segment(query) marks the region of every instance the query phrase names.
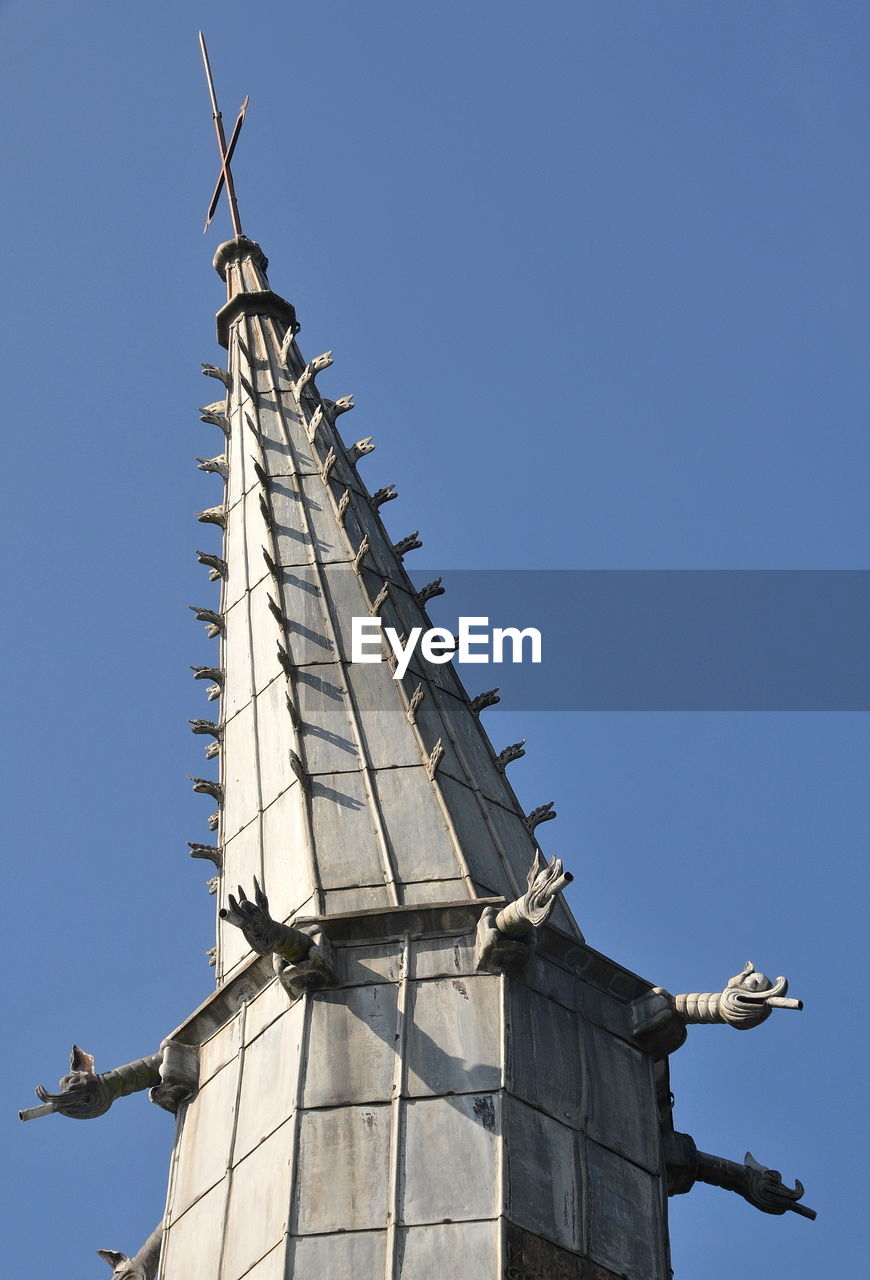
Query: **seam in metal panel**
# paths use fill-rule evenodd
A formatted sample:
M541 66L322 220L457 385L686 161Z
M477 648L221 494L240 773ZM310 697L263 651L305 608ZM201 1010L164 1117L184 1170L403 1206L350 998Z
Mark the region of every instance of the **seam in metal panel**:
M239 1015L240 1021L240 1037L239 1052L237 1056L237 1069L238 1073L229 1147L228 1148L226 1171L226 1194L224 1205L218 1268L218 1276L222 1275L230 1217L230 1205L232 1189L234 1155L237 1135L240 1099L243 1079L246 1048L245 1041L245 1029L248 1004L246 1000L242 1005Z
M391 1125L388 1180L389 1192L386 1249L385 1280L398 1280L398 1222L402 1175L403 1101L406 1090L407 1003L410 984L410 935L406 932L402 939L399 981L397 995L397 1011L394 1068L391 1107Z

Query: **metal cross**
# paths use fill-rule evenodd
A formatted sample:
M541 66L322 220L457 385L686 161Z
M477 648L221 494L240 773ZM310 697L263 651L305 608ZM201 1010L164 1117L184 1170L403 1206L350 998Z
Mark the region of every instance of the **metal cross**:
M239 112L227 147L221 113L218 107L214 83L203 33L199 30L199 39L210 97L221 164L221 170L208 209L203 232L207 231L215 212L221 192L225 186L234 235L241 236L242 232L230 163L242 128L249 99L246 97Z

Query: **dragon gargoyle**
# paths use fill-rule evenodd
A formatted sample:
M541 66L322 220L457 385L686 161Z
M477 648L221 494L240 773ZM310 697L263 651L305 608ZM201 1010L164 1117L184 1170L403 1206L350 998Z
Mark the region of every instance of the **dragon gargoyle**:
M788 980L780 975L774 983L748 961L741 972L730 979L721 992L700 992L672 995L661 987L655 987L634 1002L631 1011L633 1034L647 1050L662 1056L674 1051L686 1040L686 1025L697 1024L726 1023L739 1030L756 1027L766 1020L775 1008L802 1010L802 1001L787 997Z
M810 1219L816 1219L816 1212L808 1207L799 1203L804 1193L803 1184L797 1179L793 1189L785 1185L778 1170L770 1169L756 1161L747 1151L743 1165L699 1150L690 1135L665 1130L663 1138L668 1177L668 1195L687 1193L697 1181L734 1191L763 1212L778 1215L791 1211Z
M43 1086L37 1086L35 1091L43 1105L19 1111L19 1118L24 1121L57 1112L70 1118L91 1119L105 1114L117 1099L149 1088L152 1101L174 1114L182 1102L196 1090L198 1079L197 1048L169 1039L162 1042L159 1052L104 1073L96 1073L94 1057L74 1044L72 1048L69 1073L59 1081L59 1094L52 1094Z
M548 920L563 889L574 877L564 870L562 861L554 856L547 863L538 849L527 877L528 888L526 893L500 910L496 907L486 907L482 913L478 926L476 952L478 968L494 972L522 972L534 949L534 931Z
M121 1252L115 1250L99 1249L95 1252L112 1268L111 1274L112 1280L154 1280L157 1274L163 1231L162 1222L155 1229L140 1250L131 1258Z
M238 886L238 900L231 893L228 897L229 907L220 909L219 915L222 919L240 929L253 951L260 955L272 955L275 973L286 990L295 998L307 990L316 989L335 984L336 978L328 954L328 943L321 934L318 938L293 926L276 921L270 917L268 897L254 877L254 901L249 900L243 888Z
M94 1057L74 1044L70 1056L70 1072L59 1081L59 1094L52 1094L43 1086L37 1086L35 1090L43 1105L19 1112L20 1119L27 1120L55 1112L74 1118L89 1119L104 1115L118 1098L160 1084L160 1068L162 1057L160 1053L137 1060L105 1073L96 1073Z

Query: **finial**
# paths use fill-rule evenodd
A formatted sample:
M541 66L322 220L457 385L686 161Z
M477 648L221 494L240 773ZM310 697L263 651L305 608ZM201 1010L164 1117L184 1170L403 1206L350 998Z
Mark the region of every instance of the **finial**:
M555 801L550 801L533 809L525 818L526 825L530 832L534 830L538 825L556 818L557 814L554 807Z
M226 185L227 197L234 234L237 238L243 234L239 214L230 164L244 120L249 99L246 97L241 107L232 132L229 147L226 142L221 113L218 106L215 88L203 32L199 31L199 41L205 70L221 164L221 171L209 206L203 231L207 231L217 206L222 189Z
M375 447L372 436L368 436L354 443L347 451L348 458L353 463L355 463L365 456L374 451Z
M385 503L398 498L398 492L395 486L391 484L376 491L371 497L371 503L376 510Z
M496 704L501 701L498 688L496 688L480 693L470 700L469 707L475 714L479 714L483 709Z
M524 746L525 740L522 740L503 749L496 757L496 764L500 771L504 772L508 764L520 758L525 755Z

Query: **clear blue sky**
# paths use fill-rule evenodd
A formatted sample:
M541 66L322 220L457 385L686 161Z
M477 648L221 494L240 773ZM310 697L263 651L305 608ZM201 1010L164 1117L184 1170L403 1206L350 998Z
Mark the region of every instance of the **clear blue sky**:
M217 163L195 32L204 25L226 117L252 95L235 169L244 226L272 258L271 284L298 306L304 352L336 351L323 391L356 394L355 432L376 435L379 450L362 465L373 488L394 481L401 495L385 512L397 537L419 527L426 546L415 562L449 568L867 568L870 9L857 1L576 0L420 0L119 5L1 2L4 487L2 506L7 979L2 1134L12 1172L3 1197L5 1258L10 1276L108 1275L95 1248L137 1249L162 1211L172 1120L139 1096L86 1125L55 1117L22 1127L15 1118L39 1081L54 1087L74 1038L106 1069L148 1052L211 990L212 905L185 841L207 839L204 804L185 780L203 761L186 719L207 711L187 668L212 652L186 607L215 599L193 552L204 533L191 514L219 497L192 461L215 447L196 410L209 397L198 362L218 359L213 321L223 290L209 263L227 216L205 240L199 232ZM572 906L591 944L670 990L712 990L750 958L807 1003L750 1034L697 1027L672 1062L677 1122L705 1150L740 1159L745 1151L803 1181L819 1221L762 1216L731 1194L704 1187L670 1203L677 1280L783 1280L852 1273L865 1250L863 979L866 960L867 720L859 714L523 714L488 712L496 746L527 737L527 755L510 773L528 807L555 798L560 817L541 836L573 869Z

